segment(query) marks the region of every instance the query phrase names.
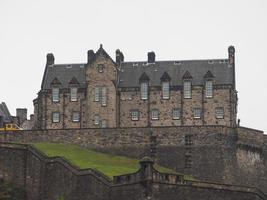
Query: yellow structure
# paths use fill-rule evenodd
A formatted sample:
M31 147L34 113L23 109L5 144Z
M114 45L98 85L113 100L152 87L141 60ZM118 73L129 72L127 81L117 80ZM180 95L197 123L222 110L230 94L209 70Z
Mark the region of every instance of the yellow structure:
M0 127L0 131L14 131L23 130L15 124L10 123L6 123L6 125L5 123L3 127Z

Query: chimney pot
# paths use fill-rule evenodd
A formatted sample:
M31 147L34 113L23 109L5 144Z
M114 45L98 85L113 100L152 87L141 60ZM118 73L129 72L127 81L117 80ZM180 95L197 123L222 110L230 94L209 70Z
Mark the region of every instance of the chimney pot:
M91 64L95 57L95 54L93 50L88 50L87 55L87 63L90 64Z
M53 65L55 60L54 55L52 53L48 53L46 57L47 59L47 65Z
M155 63L155 54L152 50L152 52L148 52L147 56L148 54L148 63Z

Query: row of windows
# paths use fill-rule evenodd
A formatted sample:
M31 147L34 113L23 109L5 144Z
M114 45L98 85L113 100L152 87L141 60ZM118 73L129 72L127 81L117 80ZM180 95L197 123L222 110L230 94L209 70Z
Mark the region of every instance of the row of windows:
M70 101L77 101L78 98L77 97L78 88L74 87L70 88ZM55 87L53 88L52 89L52 101L55 102L59 102L59 88Z
M60 121L60 112L53 112L52 115L52 122L55 123L59 123ZM72 122L79 122L80 120L80 113L78 112L73 112L72 115Z
M172 119L175 120L179 120L181 117L181 109L179 108L174 108L172 111ZM219 107L215 108L215 115L217 119L223 119L224 117L224 111L223 107ZM138 110L133 110L130 112L131 116L131 120L134 121L138 121L140 116L140 111ZM200 108L194 108L193 110L193 114L195 119L201 119L202 117L202 109ZM151 119L154 120L159 120L159 116L160 114L158 109L155 109L151 110Z
M101 106L106 106L107 100L107 88L105 87L95 87L95 101L97 102L101 102ZM162 98L165 99L169 99L170 97L170 82L162 82ZM184 81L183 90L184 94L184 98L191 98L192 94L191 85L191 81ZM206 81L205 84L205 96L210 99L213 95L213 82L211 81ZM148 82L145 82L141 83L141 99L145 100L148 99ZM55 87L53 88L52 89L52 101L55 102L59 102L59 88ZM77 96L78 88L74 87L73 87L71 88L70 89L70 101L77 101Z
M192 96L192 85L191 81L184 81L183 88L184 99L185 98L191 98ZM169 99L170 97L170 82L162 82L162 98L165 99ZM213 96L213 82L211 81L206 81L205 84L205 97L208 98L212 98ZM142 81L140 90L141 92L141 99L145 100L148 99L148 82L143 82Z

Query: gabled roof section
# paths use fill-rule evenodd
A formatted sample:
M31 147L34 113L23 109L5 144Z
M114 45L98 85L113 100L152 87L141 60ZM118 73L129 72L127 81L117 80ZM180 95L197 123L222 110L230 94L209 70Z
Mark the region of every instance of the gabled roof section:
M61 85L61 83L58 79L57 77L56 77L52 80L51 85Z
M63 88L69 88L69 86L70 82L75 81L74 79L73 81L73 77L75 77L76 81L79 83L79 87L81 88L85 88L86 79L85 76L85 64L83 63L79 64L54 64L53 66L49 66L47 67L47 71L44 78L44 82L42 90L43 89L51 89L51 84L55 79L56 78L58 82L62 83L61 84L60 87Z
M146 73L145 72L140 76L139 81L142 82L146 82L147 81L148 82L150 80Z
M171 78L167 72L165 71L161 78L161 81L170 81L171 79Z
M98 56L102 56L108 59L109 59L117 66L116 62L113 61L113 60L109 55L104 49L102 44L100 44L100 47L95 54L94 61ZM94 62L93 60L92 62Z
M204 76L205 79L211 79L215 78L211 72L209 71L207 71L207 72Z
M78 80L74 77L70 80L69 84L72 85L78 85L79 84Z
M182 78L185 79L192 79L193 78L189 72L190 71L186 71L183 76Z
M232 66L228 64L228 59L214 59L212 60L183 60L161 61L157 61L152 65L147 63L146 61L122 62L120 66L118 73L119 78L118 87L140 87L139 79L144 72L149 77L150 81L149 80L150 86L161 86L161 79L162 75L166 72L170 76L173 86L183 86L183 76L188 72L193 78L191 79L192 85L203 85L205 79L203 78L209 70L214 77L216 84L220 84L233 85L234 81L234 70Z

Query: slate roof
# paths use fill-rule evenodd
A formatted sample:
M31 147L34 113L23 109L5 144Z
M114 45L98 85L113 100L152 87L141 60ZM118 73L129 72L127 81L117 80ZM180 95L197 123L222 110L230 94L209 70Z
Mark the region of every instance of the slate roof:
M11 119L11 115L5 103L3 102L1 103L0 104L0 116L4 117L2 118L4 122L9 122L13 119Z
M56 79L61 83L60 88L69 88L69 84L71 84L72 83L74 78L78 81L80 87L84 89L86 81L85 76L85 63L81 63L83 64L56 64L48 66L47 69L46 73L44 75L44 84L42 89L50 89L51 87L51 83Z
M190 74L192 78L192 85L203 85L205 80L204 76L210 71L210 72L214 77L215 84L229 84L234 85L234 71L233 66L228 64L228 59L218 59L214 60L199 60L177 61L157 61L153 64L149 64L146 62L125 62L121 63L119 73L119 87L139 87L139 79L144 72L150 79L150 86L161 86L161 78L166 71L171 79L170 84L174 86L183 84L183 80L184 76Z

